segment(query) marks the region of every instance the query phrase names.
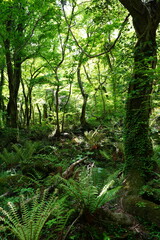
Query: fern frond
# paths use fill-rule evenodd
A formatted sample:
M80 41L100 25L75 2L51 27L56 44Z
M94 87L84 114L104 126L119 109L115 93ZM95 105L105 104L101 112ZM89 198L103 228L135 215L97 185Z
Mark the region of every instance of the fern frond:
M17 237L20 240L38 240L42 229L45 223L48 218L53 212L58 213L58 209L62 208L61 205L62 201L58 199L55 195L55 193L50 196L48 195L48 191L44 191L41 195L39 189L32 201L32 204L28 205L24 198L25 197L21 197L21 204L20 202L21 210L21 219L16 208L13 203L9 203L9 210L7 211L1 208L0 209L4 216L0 218L9 228Z
M84 133L86 140L90 146L96 145L97 144L101 142L104 137L104 133L100 132L97 128L94 132L94 130L88 131L90 132L86 131Z
M73 198L73 200L75 199L80 209L84 209L89 211L92 213L98 208L99 208L107 202L113 199L120 188L120 187L115 188L110 190L109 188L114 184L114 181L112 180L103 187L100 193L98 193L98 187L93 184L92 176L92 172L88 173L86 170L86 172L81 174L79 181L76 181L72 179L67 180L63 180L64 184L62 184L63 188L65 189L67 194Z
M29 209L26 203L25 202L24 196L22 194L21 198L20 205L22 215L23 225L27 227L29 222L30 214Z
M119 186L115 188L111 189L109 189L114 183L114 181L112 180L107 184L105 185L100 193L97 197L96 206L96 208L98 208L105 204L105 203L110 201L115 198L116 194L119 190L121 187Z
M13 145L13 149L14 149L18 159L19 159L23 162L28 162L32 159L34 154L37 150L37 148L39 144L39 143L36 142L34 143L30 141L27 141L24 146L22 146L15 144Z
M21 220L19 215L15 206L12 202L8 202L8 205L10 209L10 213L12 217L13 221L13 223L17 224L17 223L21 224Z

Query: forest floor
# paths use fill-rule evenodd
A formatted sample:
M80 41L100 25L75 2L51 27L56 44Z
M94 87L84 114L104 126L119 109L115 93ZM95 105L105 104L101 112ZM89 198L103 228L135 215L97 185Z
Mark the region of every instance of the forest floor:
M0 207L6 209L7 202L13 202L18 209L20 199L20 195L24 195L26 199L32 199L37 189L49 189L50 194L56 190L61 197L66 196L67 200L64 206L64 211L74 211L66 218L68 218L61 228L56 222L55 226L51 218L44 226L41 232L40 240L48 240L52 239L63 240L71 239L80 240L135 239L160 239L160 233L158 227L141 219L131 216L124 212L123 205L121 201L121 187L125 180L123 174L124 164L124 158L122 138L120 132L111 132L106 128L82 132L80 129L74 132L63 133L59 139L55 138L53 133L46 129L42 128L38 130L35 128L34 130L27 132L23 130L17 133L15 130L6 129L1 132L1 145L0 162L1 166L0 179ZM5 226L0 226L0 240L12 240L16 239ZM59 177L71 183L65 183L68 188L67 192L74 192L74 194L66 193L61 186L61 181ZM159 146L155 145L156 152L155 158L159 159ZM100 198L104 193L106 187L104 199ZM101 199L101 206L99 200L98 204L96 199ZM63 212L60 216L65 218ZM152 194L149 188L150 194Z

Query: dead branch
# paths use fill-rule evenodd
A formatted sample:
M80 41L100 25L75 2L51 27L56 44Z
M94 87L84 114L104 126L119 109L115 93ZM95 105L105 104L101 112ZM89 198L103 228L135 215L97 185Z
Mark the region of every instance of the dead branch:
M79 160L78 160L70 165L62 174L62 177L66 179L67 179L73 175L74 169L78 164L86 160L87 158L87 156L83 158Z

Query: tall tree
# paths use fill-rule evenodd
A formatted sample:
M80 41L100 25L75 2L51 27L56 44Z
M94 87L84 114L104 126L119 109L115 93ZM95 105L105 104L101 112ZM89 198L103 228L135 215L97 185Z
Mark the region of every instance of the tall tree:
M119 0L128 10L132 16L135 30L137 38L137 42L135 46L134 55L134 74L129 83L129 88L126 109L125 134L125 144L126 166L126 172L130 175L136 177L130 177L130 183L135 186L137 190L144 182L148 177L148 169L152 170L154 166L151 160L152 156L152 145L149 136L149 118L151 111L151 96L153 80L153 73L152 69L155 69L156 65L156 31L158 27L160 20L160 2L155 0L142 2L141 0L127 1L129 0Z
M8 11L8 17L4 22L5 27L6 37L3 38L5 53L7 70L9 85L9 100L7 108L7 125L11 127L17 127L17 100L18 92L21 76L21 52L20 47L22 43L21 43L24 25L23 24L23 20L21 17L17 21L13 8L15 7L13 3L13 5L4 6L6 7L6 11ZM22 10L22 6L20 4L19 6L15 6L20 10ZM13 38L13 31L15 31L14 36ZM13 50L13 55L12 53Z
M134 62L133 77L130 79L126 107L125 132L125 140L124 138L126 163L125 169L127 178L126 186L128 197L124 200L129 211L137 215L141 215L141 217L147 217L151 221L158 223L160 213L159 209L155 214L156 203L155 205L149 201L145 201L145 206L144 211L136 205L138 201L143 201L139 196L139 192L143 185L147 183L154 175L150 175L156 170L154 161L152 159L153 150L151 141L149 137L149 119L151 111L151 97L154 74L154 70L156 66L156 51L157 47L156 42L156 33L160 20L160 1L156 0L147 1L135 0L119 0L127 10L128 10L132 17L137 40L134 51Z

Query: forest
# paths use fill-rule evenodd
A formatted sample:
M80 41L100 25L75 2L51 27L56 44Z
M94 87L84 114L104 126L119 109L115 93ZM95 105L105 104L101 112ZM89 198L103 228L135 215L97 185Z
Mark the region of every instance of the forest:
M118 239L135 240L147 239L154 240L160 240L160 84L160 27L160 0L13 0L0 0L0 114L0 240L114 240Z

